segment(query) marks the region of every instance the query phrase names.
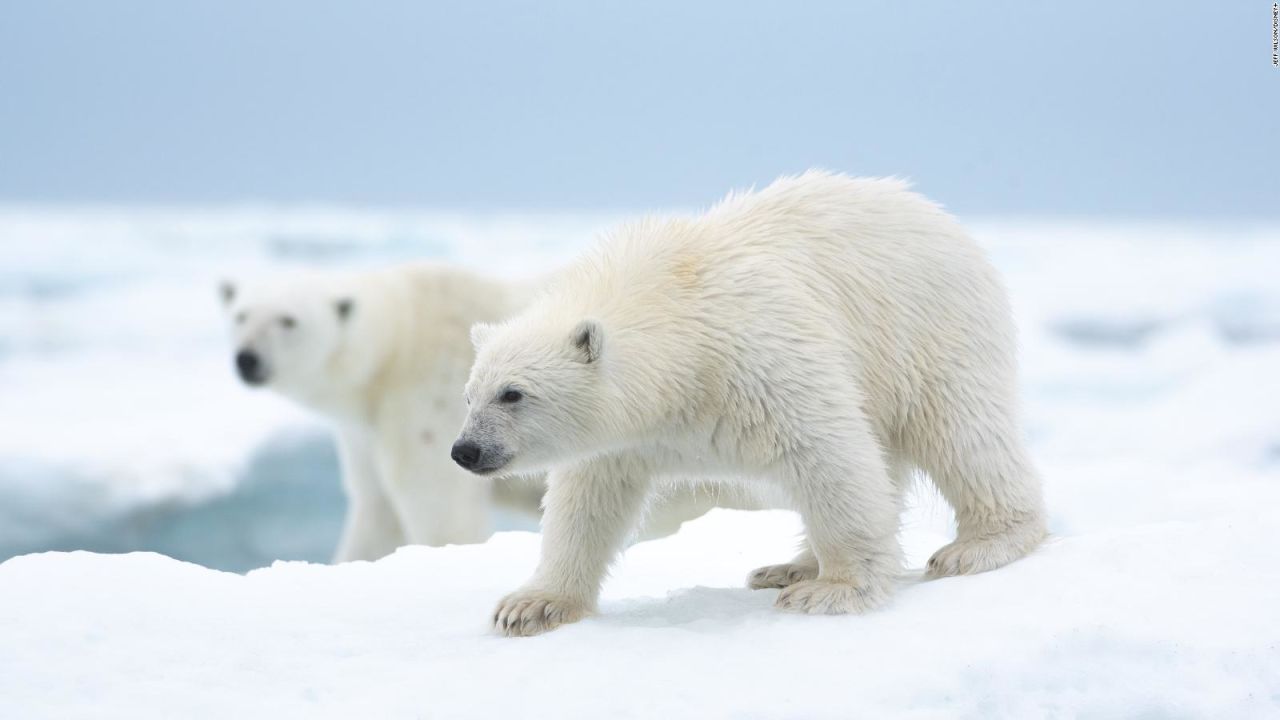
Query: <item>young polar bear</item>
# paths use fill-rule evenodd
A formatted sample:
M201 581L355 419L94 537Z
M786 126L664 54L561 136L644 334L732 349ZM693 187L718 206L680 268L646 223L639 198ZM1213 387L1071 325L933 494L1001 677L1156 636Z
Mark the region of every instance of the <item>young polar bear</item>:
M489 537L493 508L536 520L544 486L541 478L501 478L491 483L460 470L449 458L449 443L466 413L460 392L474 357L468 331L474 322L498 320L515 312L531 294L526 286L501 282L454 268L428 265L408 265L369 271L299 273L243 283L225 283L221 290L231 327L235 367L245 384L269 388L328 418L336 433L348 510L335 561L375 560L406 544L438 545L479 542ZM700 490L677 490L655 505L645 522L645 537L665 535L719 503L752 508L747 499Z
M1025 556L1046 534L1040 484L1019 437L1014 334L1007 298L992 266L953 218L897 180L857 179L813 171L747 194L732 195L699 219L645 220L623 228L513 320L472 330L479 351L465 390L470 410L451 455L460 465L482 476L549 469L540 565L528 583L499 602L493 618L499 632L530 636L579 619L594 609L600 585L656 476L699 474L745 477L782 490L805 523L807 545L791 563L757 569L747 579L751 588L782 588L777 607L807 613L859 613L887 602L903 561L897 539L901 495L912 471L926 471L957 513L957 538L930 558L927 572L934 577L988 571Z

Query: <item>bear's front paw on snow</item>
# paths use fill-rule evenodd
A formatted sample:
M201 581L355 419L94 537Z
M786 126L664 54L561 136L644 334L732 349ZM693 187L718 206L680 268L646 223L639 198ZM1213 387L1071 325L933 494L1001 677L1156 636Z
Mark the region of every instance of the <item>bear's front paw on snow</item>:
M585 604L554 592L530 589L514 591L499 602L493 614L493 626L496 631L510 637L520 637L537 635L554 629L563 624L576 622L588 614L589 609Z
M786 611L817 615L826 614L830 615L860 613L877 608L888 600L888 590L881 584L813 579L795 583L783 589L775 602L775 607Z
M815 579L818 574L818 568L814 565L794 563L786 563L756 568L748 577L747 584L750 589L761 589L784 588L802 581Z

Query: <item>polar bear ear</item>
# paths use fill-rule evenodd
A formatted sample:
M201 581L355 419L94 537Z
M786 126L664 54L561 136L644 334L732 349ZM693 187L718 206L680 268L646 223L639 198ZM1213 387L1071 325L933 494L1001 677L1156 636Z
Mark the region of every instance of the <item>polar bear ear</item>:
M354 309L354 299L344 297L335 301L334 308L338 318L341 321L346 321L350 316Z
M237 291L237 287L232 281L223 279L218 285L218 291L221 301L224 306L228 306L234 301Z
M571 337L573 345L582 355L583 362L592 363L599 359L603 348L603 329L599 322L593 319L583 319L575 328Z
M470 339L475 350L478 351L491 335L495 326L491 324L482 322L475 322L470 329Z

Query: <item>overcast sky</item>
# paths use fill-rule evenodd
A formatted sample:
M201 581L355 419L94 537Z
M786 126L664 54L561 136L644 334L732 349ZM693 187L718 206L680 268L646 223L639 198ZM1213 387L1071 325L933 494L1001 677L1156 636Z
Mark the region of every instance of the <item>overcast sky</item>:
M35 0L5 3L0 13L0 202L52 201L148 203L323 202L475 209L633 209L703 205L729 190L816 165L861 174L901 174L953 209L969 214L1146 215L1280 217L1280 70L1271 66L1271 3L1258 0L1014 2L692 2L432 2L403 0L333 3L313 0L129 2Z

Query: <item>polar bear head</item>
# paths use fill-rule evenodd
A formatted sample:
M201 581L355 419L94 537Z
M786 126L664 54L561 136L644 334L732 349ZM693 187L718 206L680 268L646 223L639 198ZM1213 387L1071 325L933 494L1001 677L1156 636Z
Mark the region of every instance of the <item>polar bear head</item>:
M218 288L230 327L234 368L241 380L251 386L265 386L304 402L342 382L343 355L360 320L361 306L354 294L341 289L342 283L319 277L304 276L255 282L224 281Z
M478 474L537 472L608 444L609 430L617 425L607 406L605 332L601 323L590 318L572 321L524 318L497 325L477 324L471 331L477 354L464 394L468 409L464 426L452 450L452 458L463 467Z

